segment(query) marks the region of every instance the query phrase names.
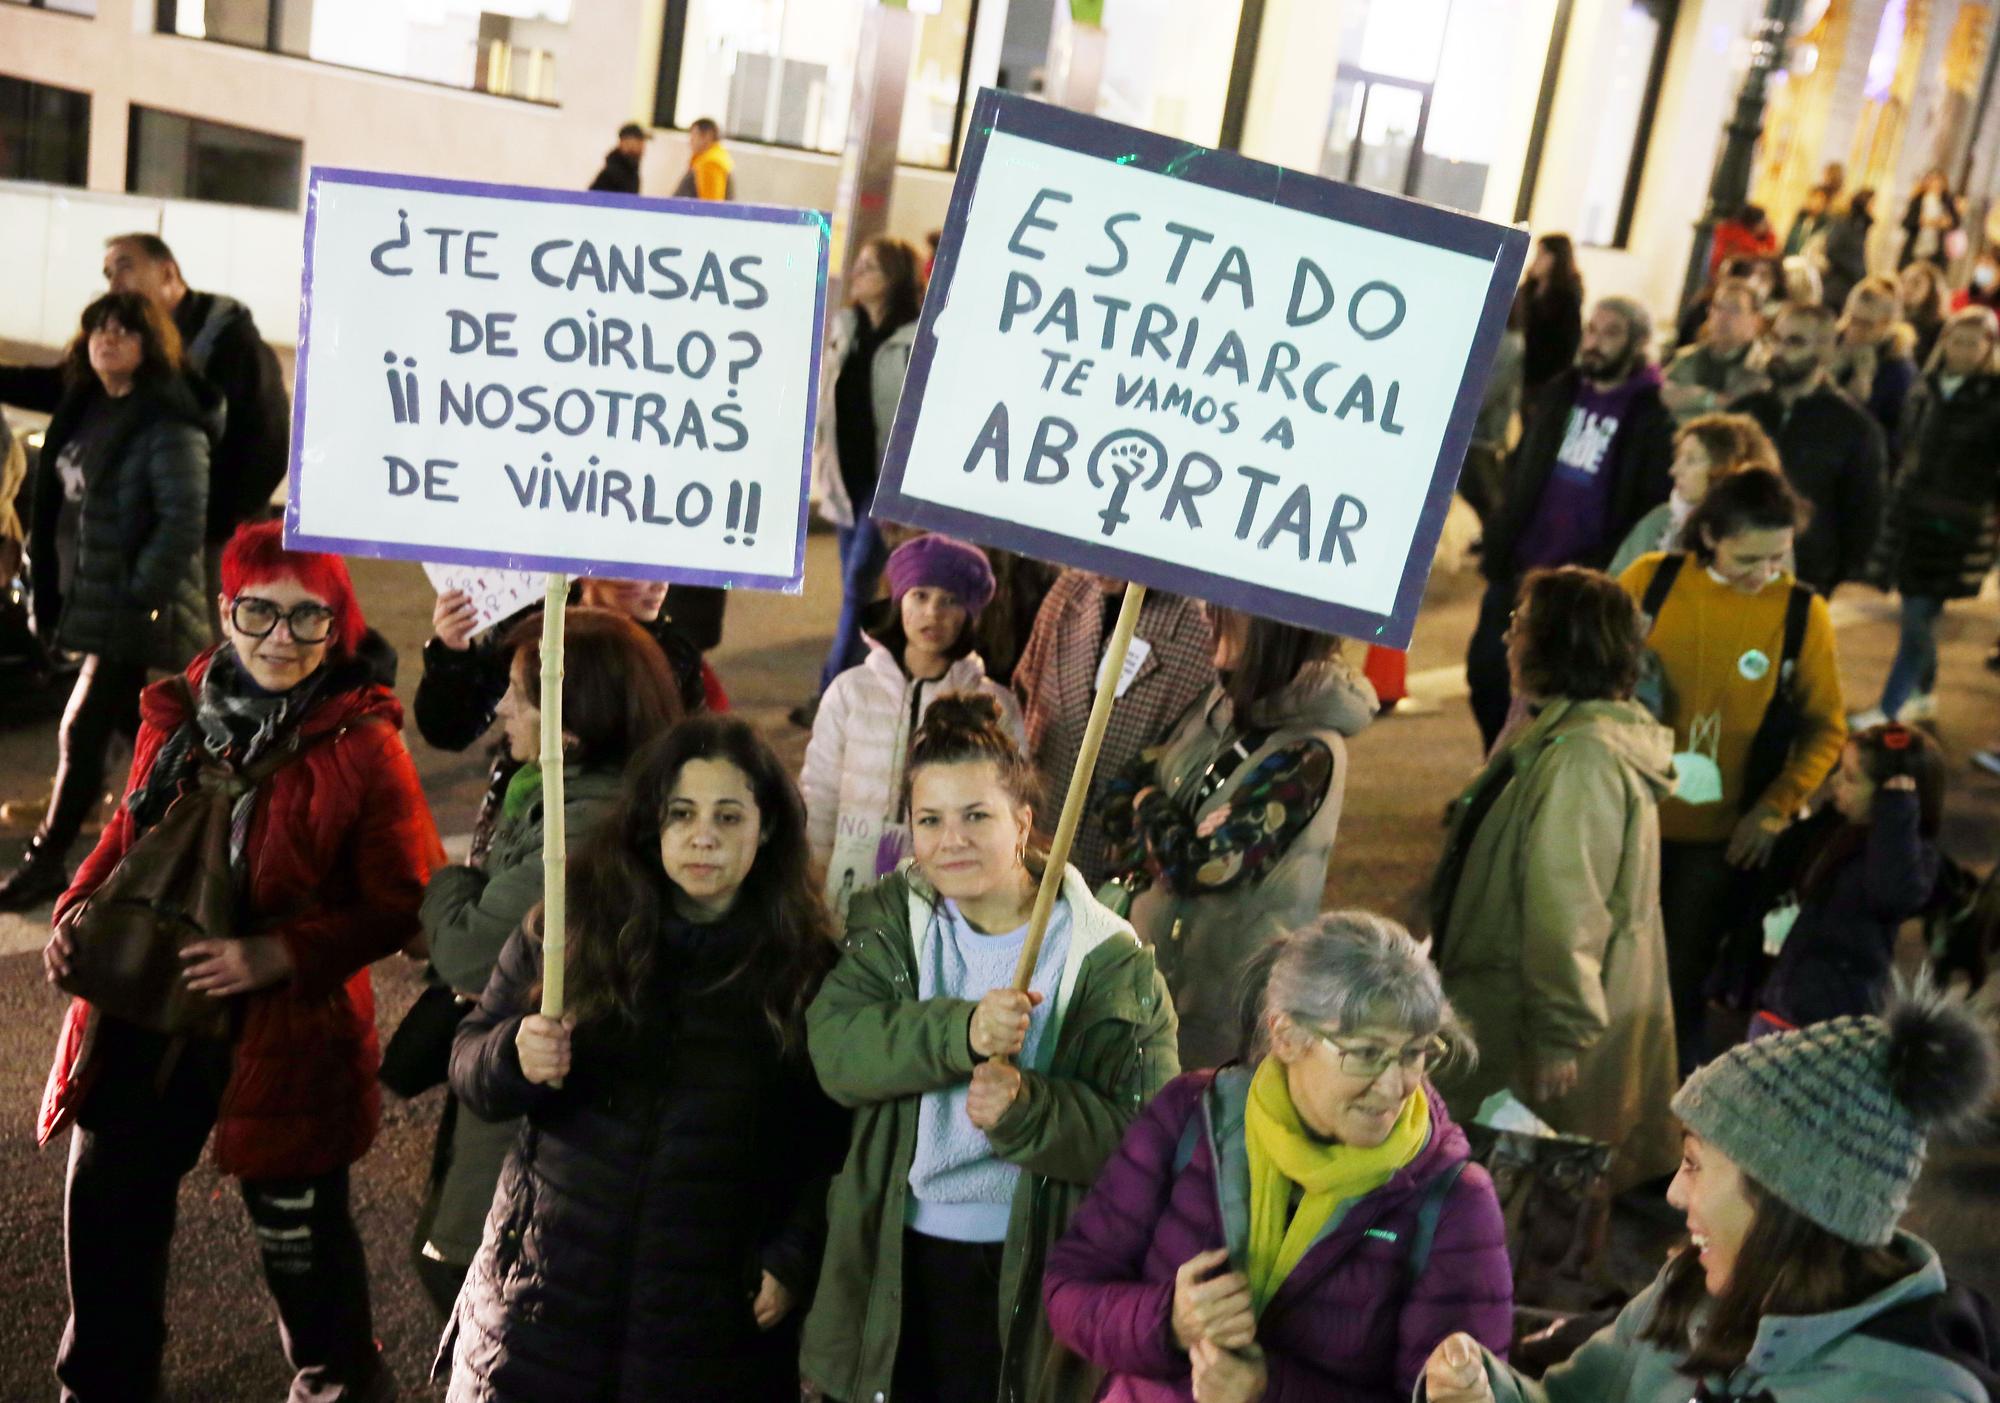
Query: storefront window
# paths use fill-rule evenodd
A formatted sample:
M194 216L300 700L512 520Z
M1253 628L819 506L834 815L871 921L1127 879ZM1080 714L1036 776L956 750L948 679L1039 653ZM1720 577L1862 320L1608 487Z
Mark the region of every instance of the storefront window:
M1213 147L1219 140L1240 16L1240 0L1105 0L1102 19L1103 49L1101 78L1095 111L1097 115L1176 138ZM1068 24L1068 3L1058 0L1057 23Z
M845 145L865 0L687 0L669 6L667 43L680 48L666 123L682 128L703 117L719 122L725 137L832 153ZM939 167L950 165L973 0L917 0L911 6L917 25L902 114L898 157L903 163Z
M162 32L250 47L336 65L545 103L557 101L556 60L564 42L572 0L160 0L157 25Z
M1623 247L1628 235L1664 66L1672 14L1672 0L1628 0L1618 17L1605 58L1606 83L1594 114L1594 139L1586 152L1587 172L1575 235L1585 245Z

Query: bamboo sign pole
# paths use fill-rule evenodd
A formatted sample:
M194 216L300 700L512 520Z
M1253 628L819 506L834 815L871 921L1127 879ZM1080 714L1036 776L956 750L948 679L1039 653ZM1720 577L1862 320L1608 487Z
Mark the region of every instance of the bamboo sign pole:
M1077 759L1050 848L1047 867L1040 884L1014 982L1016 991L1028 991L1076 834L1128 652L1146 594L1145 585L1128 582L1100 673L1100 678Z
M568 581L563 572L551 572L548 577L541 649L541 755L544 827L543 969L541 1015L558 1020L563 1016L566 949L566 829L564 819L563 722L564 628Z

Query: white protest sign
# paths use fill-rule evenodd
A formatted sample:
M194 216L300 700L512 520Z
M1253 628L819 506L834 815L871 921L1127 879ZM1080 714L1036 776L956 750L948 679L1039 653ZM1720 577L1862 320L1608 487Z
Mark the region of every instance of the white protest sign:
M1401 646L1407 638L1526 247L1525 233L987 91L981 96L875 505L878 514L1268 615Z
M310 193L287 539L297 547L455 564L797 590L802 580L805 500L825 284L826 220L818 212L528 189L315 168Z

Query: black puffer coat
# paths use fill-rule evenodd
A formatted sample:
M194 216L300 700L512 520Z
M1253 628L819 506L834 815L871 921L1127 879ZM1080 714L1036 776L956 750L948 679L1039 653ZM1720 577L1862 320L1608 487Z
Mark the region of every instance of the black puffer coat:
M57 534L63 491L56 463L91 402L107 400L94 376L70 388L51 419L35 476L29 549L34 566L34 614L39 635L73 651L177 671L210 642L202 557L211 449L223 430L224 410L219 396L197 379L142 380L125 399L112 402L112 419L86 470L86 483L68 597L58 587Z
M712 986L734 963L750 934L726 921L713 927L667 921L661 970L635 1033L600 1024L577 1031L570 1077L560 1089L532 1085L521 1075L514 1037L540 976L541 943L526 928L510 938L478 1007L458 1029L450 1084L468 1109L491 1120L526 1114L527 1122L501 1176L483 1240L440 1349L437 1371L451 1370L451 1403L674 1403L794 1403L798 1396L797 1331L815 1284L823 1242L826 1185L847 1147L846 1117L821 1092L804 1056L783 1060L749 989ZM796 1304L776 1330L759 1332L751 1304L766 1269L790 1290Z
M1976 596L2000 546L2000 375L1981 374L1968 377L1955 394L1946 399L1935 375L1923 376L1912 391L1904 411L1905 451L1903 465L1893 487L1872 573L1878 581L1906 595L1944 599Z

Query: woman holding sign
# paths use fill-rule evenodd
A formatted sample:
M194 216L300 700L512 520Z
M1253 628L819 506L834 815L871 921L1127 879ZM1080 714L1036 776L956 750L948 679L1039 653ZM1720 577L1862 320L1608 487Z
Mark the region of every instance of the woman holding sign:
M508 941L477 1008L459 1028L450 1084L469 1110L488 1119L527 1118L498 1184L479 1250L441 1347L454 1403L598 1403L602 1399L792 1402L797 1399L797 1323L818 1274L826 1182L845 1143L845 1118L819 1091L805 1052L804 1010L838 953L808 873L802 804L775 754L744 721L704 716L685 721L636 756L615 809L569 864L566 1016L558 1022L537 1013L542 965L539 910Z
M882 235L863 244L847 271L849 304L834 321L822 361L810 494L837 531L842 575L842 609L818 684L823 695L840 673L860 662L861 616L875 597L885 559L882 538L869 513L914 343L924 289L919 255L907 241ZM795 723L810 726L817 700L793 712Z
M1086 1397L1072 1361L1052 1351L1039 1301L1039 1263L1135 1115L1176 1070L1174 1012L1151 955L1069 868L1026 991L1014 987L1042 865L1029 848L1037 776L1000 724L1000 707L988 696L939 698L918 730L907 779L915 862L856 897L849 911L847 951L808 1013L809 1042L822 1086L856 1114L849 1157L830 1194L827 1255L800 1362L805 1377L839 1403L867 1403L883 1396L939 1403L986 1403L1038 1394Z
M1218 634L1216 669L1227 678L1189 709L1163 744L1149 749L1108 786L1102 820L1114 844L1112 864L1121 886L1138 893L1130 911L1135 928L1157 954L1180 1012L1180 1059L1185 1067L1215 1066L1241 1053L1242 1030L1233 995L1245 960L1270 936L1305 923L1320 911L1347 778L1344 738L1364 730L1376 713L1376 693L1341 659L1339 638L1226 610L1211 610Z
M801 777L814 860L826 869L826 898L843 918L852 893L892 871L909 848L902 779L913 734L930 703L948 693L982 692L997 699L1009 737L1020 744L1024 731L1014 696L986 678L980 656L971 650L973 625L994 594L994 577L983 550L941 535L923 535L906 542L892 553L886 569L894 612L886 624L863 635L870 651L866 661L836 678L816 715Z
M1112 1403L1257 1403L1258 1399L1391 1403L1407 1399L1430 1351L1458 1330L1503 1351L1511 1334L1512 1277L1496 1191L1425 1076L1427 1070L1471 1050L1423 948L1399 925L1366 912L1333 913L1267 943L1248 970L1244 1015L1260 1050L1250 1063L1181 1076L1145 1110L1049 1257L1043 1292L1056 1336L1111 1376L1100 1397Z

